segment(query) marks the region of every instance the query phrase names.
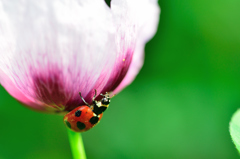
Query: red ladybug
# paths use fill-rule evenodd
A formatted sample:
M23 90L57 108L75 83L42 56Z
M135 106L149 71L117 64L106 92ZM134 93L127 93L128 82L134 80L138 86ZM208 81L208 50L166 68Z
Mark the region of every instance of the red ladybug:
M95 92L95 94L93 98L93 103L94 104L90 105L85 101L81 95L80 91L79 94L81 98L86 105L77 107L64 116L64 122L67 127L76 132L83 132L88 130L95 126L100 120L102 117L103 113L108 107L110 103L110 100L109 93L104 94L106 95L99 94L104 97L100 100L102 101L97 101L95 100L97 93L96 89Z

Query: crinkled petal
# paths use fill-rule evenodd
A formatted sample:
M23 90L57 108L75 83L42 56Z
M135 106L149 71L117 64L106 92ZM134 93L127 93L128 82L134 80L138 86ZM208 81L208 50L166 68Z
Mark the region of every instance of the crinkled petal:
M114 93L117 93L133 81L136 76L140 70L143 64L144 56L144 48L147 41L152 38L155 33L157 29L159 19L160 9L157 0L140 0L142 1L136 0L112 0L111 4L111 8L113 12L119 26L119 34L124 36L124 40L122 43L129 48L134 48L132 60L127 73L123 80L120 84L114 91ZM118 37L122 39L122 36Z
M56 111L70 110L79 105L83 104L77 93L81 91L86 100L90 101L95 88L100 92L108 80L116 58L115 37L115 29L113 23L111 10L106 6L105 1L93 0L45 0L37 1L27 0L23 1L15 0L0 0L0 68L2 73L0 75L1 84L5 87L7 91L21 102L32 107L36 104L48 109L46 105Z

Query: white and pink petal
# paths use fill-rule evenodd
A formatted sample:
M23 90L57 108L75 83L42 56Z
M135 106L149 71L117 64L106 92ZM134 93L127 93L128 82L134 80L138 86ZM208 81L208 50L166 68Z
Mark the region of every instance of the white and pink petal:
M120 91L132 82L142 67L144 59L144 52L145 44L153 37L156 32L159 20L160 10L157 0L112 0L111 4L111 8L115 17L117 17L116 22L119 26L117 34L120 34L119 40L122 35L124 35L124 41L121 41L121 43L129 48L134 48L132 60L126 75L123 80L120 84L114 91L114 93L118 93Z
M46 104L52 107L56 107L57 110L72 109L82 103L78 95L79 90L85 96L92 91L97 82L99 86L106 83L110 75L106 74L109 70L113 66L116 54L114 41L115 37L115 30L112 21L112 16L109 8L105 5L104 1L92 0L87 1L65 0L52 0L30 1L32 0L20 1L17 0L7 1L2 0L0 4L0 58L1 82L4 87L11 83L14 87L8 87L7 91L11 94L17 90L23 94L26 99L33 99L35 103L43 103L44 108ZM17 97L19 101L26 100L21 97ZM100 81L99 78L104 75L105 79ZM8 80L3 79L8 77Z
M27 0L23 1L15 0L0 0L0 82L11 95L24 104L34 109L50 112L54 112L69 111L80 105L84 105L77 92L82 92L83 97L90 103L94 93L94 89L97 89L98 94L108 91L118 92L132 81L142 66L144 45L151 38L155 32L158 20L159 9L156 1L144 0L140 1L132 0L113 0L110 9L103 0L45 0L37 1Z

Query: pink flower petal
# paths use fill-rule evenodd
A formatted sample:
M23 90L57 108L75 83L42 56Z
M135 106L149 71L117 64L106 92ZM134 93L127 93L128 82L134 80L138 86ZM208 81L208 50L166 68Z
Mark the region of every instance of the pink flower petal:
M128 41L132 38L131 42L134 43L135 41L135 47L131 64L129 69L124 79L118 87L114 91L114 93L118 93L120 91L132 82L142 67L144 58L144 48L146 43L152 38L156 31L159 19L160 9L158 5L157 0L140 0L142 1L136 0L112 0L111 5L112 11L113 9L114 15L118 15L118 23L123 27L122 30L127 30L132 33L124 32L131 36L125 39Z
M23 104L27 106L32 106L29 108L33 108L37 110L44 111L46 110L44 109L46 108L42 107L43 103L39 103L35 102L24 95L15 85L8 76L6 76L0 69L0 81L3 86L4 84L5 89L15 98ZM5 78L2 78L3 77Z

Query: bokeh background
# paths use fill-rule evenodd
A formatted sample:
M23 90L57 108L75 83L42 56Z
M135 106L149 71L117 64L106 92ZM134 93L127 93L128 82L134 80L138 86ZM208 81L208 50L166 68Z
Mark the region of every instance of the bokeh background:
M229 133L229 122L233 113L240 107L240 9L240 0L234 0L228 1L224 0L160 0L161 12L161 18L159 27L155 36L146 46L145 64L135 81L113 99L100 124L88 132L82 134L88 159L131 159L135 158L142 159L194 159L229 159L240 158L231 140ZM1 112L0 119L1 123L0 132L0 159L71 159L71 152L66 129L62 121L62 116L43 114L29 110L18 103L0 86Z

